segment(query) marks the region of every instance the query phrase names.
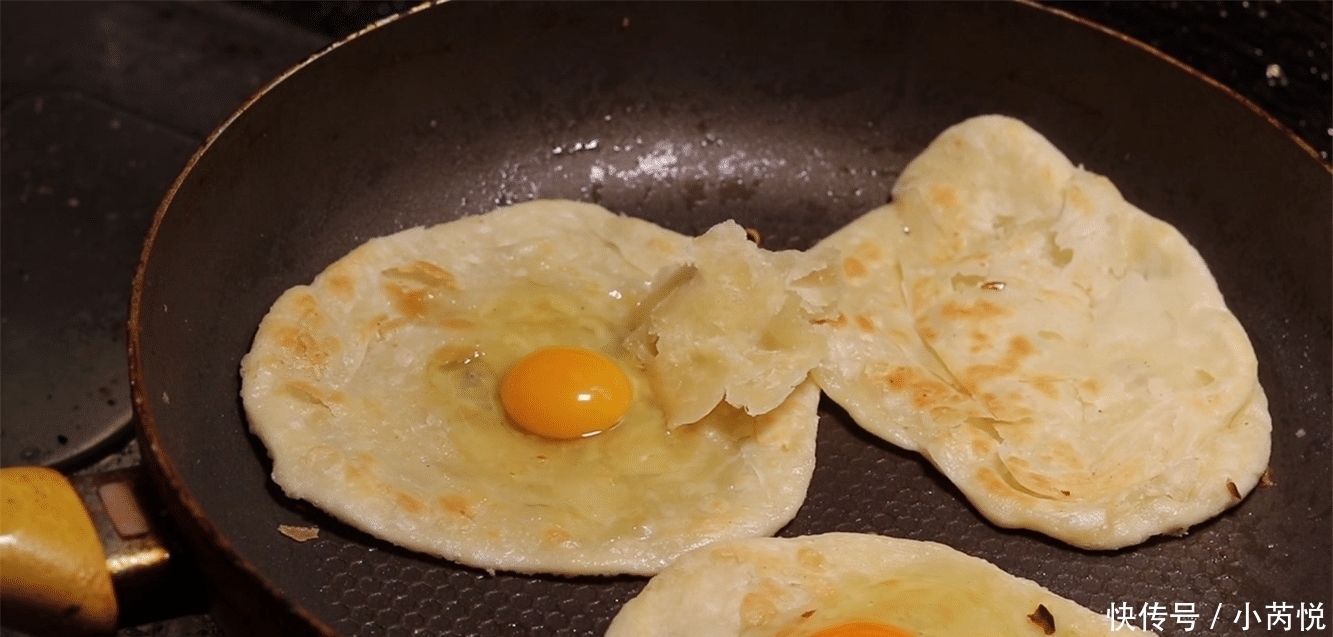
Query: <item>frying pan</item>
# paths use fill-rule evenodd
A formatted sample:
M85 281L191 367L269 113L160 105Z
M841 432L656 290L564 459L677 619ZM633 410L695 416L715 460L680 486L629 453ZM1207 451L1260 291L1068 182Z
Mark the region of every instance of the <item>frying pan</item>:
M238 364L271 301L368 238L537 197L583 199L693 235L728 217L760 230L769 249L804 248L886 200L898 171L942 129L972 115L996 112L1021 117L1085 167L1106 175L1139 207L1176 225L1199 249L1254 343L1274 419L1273 485L1188 534L1114 552L1082 552L1032 533L991 527L926 461L863 434L835 404L822 404L816 469L808 501L781 536L853 530L945 542L1092 608L1193 605L1198 631L1213 635L1249 634L1233 616L1269 615L1269 604L1333 606L1330 476L1330 173L1311 150L1236 96L1143 48L1049 10L1023 4L807 3L450 4L392 19L326 51L264 89L211 137L167 194L148 237L135 285L130 324L131 379L146 467L197 560L215 584L221 612L235 634L466 634L597 635L646 580L639 578L562 578L489 574L395 548L282 495L270 479L266 451L248 432L238 397ZM299 544L277 533L282 524L320 527L319 539ZM1159 632L1189 633L1173 616Z

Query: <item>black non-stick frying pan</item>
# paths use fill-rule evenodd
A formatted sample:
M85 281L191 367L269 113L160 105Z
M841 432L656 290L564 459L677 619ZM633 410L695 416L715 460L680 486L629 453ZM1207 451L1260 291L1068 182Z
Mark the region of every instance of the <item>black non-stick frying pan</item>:
M1084 166L1113 180L1131 202L1178 227L1201 252L1255 345L1274 420L1271 486L1190 533L1115 552L1085 553L1035 534L990 526L926 461L863 434L835 404L822 405L817 466L808 501L782 535L855 531L940 541L1038 582L1099 612L1114 606L1165 610L1161 634L1242 635L1285 610L1298 634L1297 608L1333 608L1330 447L1330 172L1311 150L1227 91L1139 47L1056 13L1024 4L578 3L570 4L450 4L413 12L334 47L272 84L218 131L187 167L157 214L136 281L131 320L131 373L146 465L223 602L234 631L358 635L598 635L645 578L562 578L489 574L396 548L343 525L275 488L263 445L249 435L238 396L238 364L270 302L368 238L540 197L581 199L692 234L730 217L760 230L768 248L804 248L887 199L897 174L939 131L973 114L1002 113L1022 118ZM278 533L279 524L320 527L320 538L300 544Z

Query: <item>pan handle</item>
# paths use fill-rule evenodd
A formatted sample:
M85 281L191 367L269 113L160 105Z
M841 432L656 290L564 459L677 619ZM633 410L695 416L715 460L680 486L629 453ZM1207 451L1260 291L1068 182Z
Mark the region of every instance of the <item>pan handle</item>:
M94 635L111 633L117 625L118 608L104 550L90 515L71 483L60 472L44 467L16 467L0 470L0 497L3 501L0 511L0 615L6 625L34 634Z

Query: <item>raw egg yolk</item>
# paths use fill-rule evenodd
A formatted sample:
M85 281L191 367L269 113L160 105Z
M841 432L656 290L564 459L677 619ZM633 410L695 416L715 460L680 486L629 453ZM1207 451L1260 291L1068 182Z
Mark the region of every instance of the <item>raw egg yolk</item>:
M529 432L551 439L572 439L594 435L615 425L624 417L633 400L633 388L626 374L610 359L594 351L573 347L553 347L536 351L521 359L505 374L500 386L500 397L505 411L514 422Z
M910 633L901 629L883 624L872 622L855 622L834 626L821 630L808 637L916 637Z

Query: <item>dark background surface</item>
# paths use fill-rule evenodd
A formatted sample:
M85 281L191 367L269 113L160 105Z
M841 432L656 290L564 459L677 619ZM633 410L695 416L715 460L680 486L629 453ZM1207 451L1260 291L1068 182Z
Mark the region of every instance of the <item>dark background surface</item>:
M135 452L122 435L105 434L128 420L128 390L123 378L125 305L140 239L166 187L207 134L258 87L307 55L381 17L410 7L408 2L209 3L204 5L93 3L28 4L0 3L0 110L3 240L4 403L0 405L0 447L5 465L45 460L85 440L91 445L65 467L84 470L135 462ZM1328 162L1333 143L1330 33L1333 3L1320 2L1054 2L1048 4L1129 35L1196 69L1256 104ZM121 635L210 635L216 632L208 616L193 616L124 630ZM33 418L29 414L58 414L36 433L45 445L13 442ZM68 360L78 360L84 375L62 372ZM43 353L47 364L26 367L31 352ZM76 308L64 304L66 298L95 298Z

